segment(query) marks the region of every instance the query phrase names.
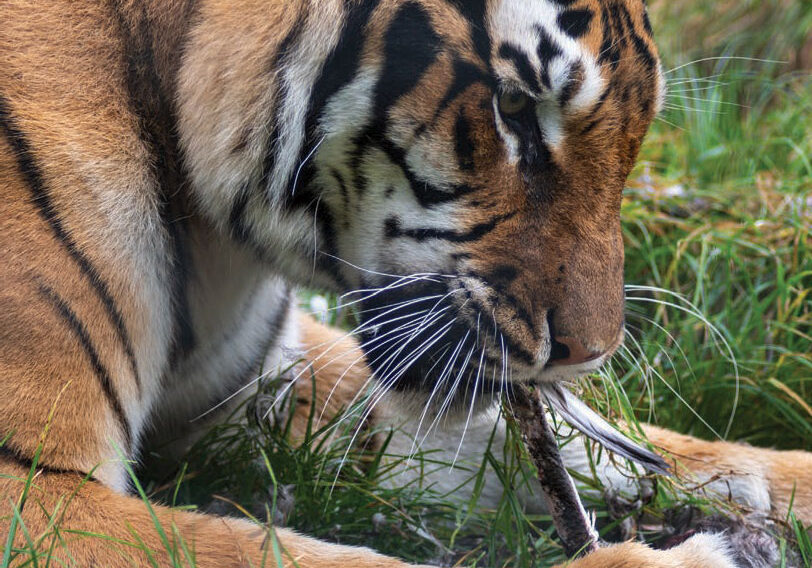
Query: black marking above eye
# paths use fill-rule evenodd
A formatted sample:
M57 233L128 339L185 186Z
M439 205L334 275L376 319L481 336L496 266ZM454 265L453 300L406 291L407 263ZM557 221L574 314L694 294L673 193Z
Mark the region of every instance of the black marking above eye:
M559 26L566 34L575 39L578 39L587 33L594 15L592 11L588 9L571 9L560 13L557 20Z
M476 52L485 64L490 68L491 48L491 39L487 31L487 2L484 0L451 0L451 4L468 20L472 30L471 34Z
M400 97L410 92L421 79L430 66L435 62L442 40L433 27L430 16L422 6L414 1L402 5L392 20L384 37L384 66L376 87L375 106L375 114L378 119L382 118L389 106L395 104Z
M547 89L551 88L551 83L548 70L550 62L556 57L560 56L564 53L555 41L554 41L543 27L538 26L537 31L539 35L539 43L537 47L537 54L541 63L542 75L542 80Z
M515 46L507 43L502 43L499 49L499 57L508 60L512 62L521 80L525 83L527 87L537 92L541 92L541 86L536 72L530 62L528 55Z
M455 125L455 149L458 161L459 168L464 171L471 171L474 167L474 143L471 137L471 130L469 122L462 111L459 112Z

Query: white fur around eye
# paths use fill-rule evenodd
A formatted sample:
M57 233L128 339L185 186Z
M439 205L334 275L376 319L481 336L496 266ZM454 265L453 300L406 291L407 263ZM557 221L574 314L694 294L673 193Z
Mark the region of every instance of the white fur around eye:
M564 139L563 120L561 110L555 100L545 100L538 103L536 109L536 114L543 137L545 142L555 150L559 149Z
M503 140L507 150L509 163L513 165L517 163L520 157L520 143L519 138L508 129L503 120L500 113L498 96L494 96L493 101L493 105L496 127L499 134Z

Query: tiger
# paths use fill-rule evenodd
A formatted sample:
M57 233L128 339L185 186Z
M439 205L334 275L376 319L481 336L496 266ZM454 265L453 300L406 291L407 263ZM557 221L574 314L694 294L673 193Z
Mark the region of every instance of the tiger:
M323 542L281 527L268 530L246 519L176 509L140 498L131 471L155 446L199 435L193 418L240 400L259 371L277 370L289 379L294 425L311 405L334 417L368 391L382 402L363 416L369 430L389 425L417 434L435 422L428 444L448 451L443 434L471 422L461 453L482 455L484 431L505 432L493 410L499 395L522 383L568 380L598 370L623 341L623 249L620 220L621 193L647 129L664 102L665 82L645 5L636 0L4 0L0 2L0 318L0 525L4 558L15 566L40 555L69 566L176 566L181 542L197 566L403 567L407 563L366 549ZM798 518L812 521L812 456L803 452L781 452L697 439L650 426L648 438L682 469L718 485L732 499L769 515L784 516L792 500ZM665 552L632 541L602 548L569 566L733 567L738 563L724 535L700 534ZM352 336L317 322L296 306L300 286L354 295L362 323ZM295 377L312 374L314 385Z

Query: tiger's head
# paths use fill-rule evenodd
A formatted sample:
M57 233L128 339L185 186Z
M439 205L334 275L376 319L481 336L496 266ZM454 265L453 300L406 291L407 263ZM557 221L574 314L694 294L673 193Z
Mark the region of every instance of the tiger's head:
M194 37L180 99L201 115L181 116L184 128L208 129L219 145L206 160L191 160L192 175L207 192L201 202L226 229L297 281L322 283L359 301L366 358L381 380L394 388L415 389L443 397L498 388L501 382L568 378L597 369L621 343L624 329L623 250L620 221L621 193L645 134L663 99L664 81L643 0L360 0L352 2L323 2L304 11L276 15L292 22L286 35L272 40L271 80L254 73L241 87L242 122L234 128L233 88L221 80L221 92L185 96L208 70L203 64L195 66ZM238 62L241 47L223 44L232 53L234 74L248 73ZM191 156L212 142L194 138L184 143Z

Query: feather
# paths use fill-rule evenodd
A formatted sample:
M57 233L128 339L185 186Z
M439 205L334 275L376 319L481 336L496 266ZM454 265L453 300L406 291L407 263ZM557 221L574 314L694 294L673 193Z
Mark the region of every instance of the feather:
M591 439L599 443L608 449L630 460L643 466L647 471L667 475L671 474L670 465L659 455L633 441L609 425L607 421L569 391L557 383L543 383L538 385L549 407L553 409L569 424Z

